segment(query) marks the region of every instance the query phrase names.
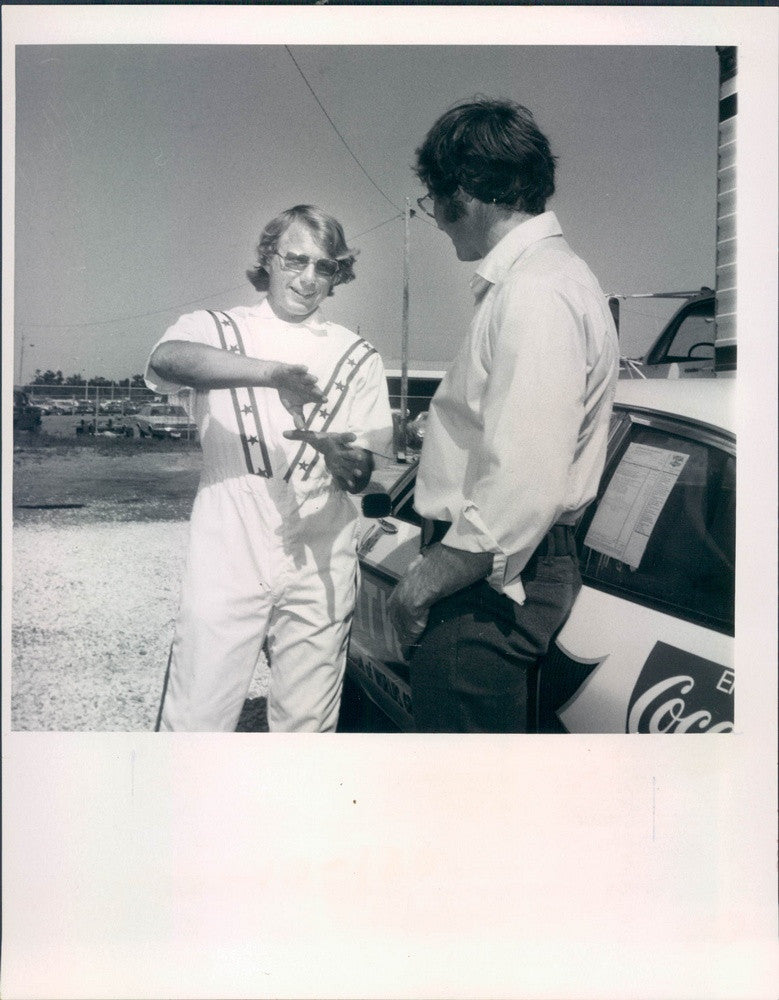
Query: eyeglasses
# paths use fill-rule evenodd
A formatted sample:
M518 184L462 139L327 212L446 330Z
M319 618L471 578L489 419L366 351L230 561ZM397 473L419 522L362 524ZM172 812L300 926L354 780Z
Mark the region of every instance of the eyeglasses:
M285 270L301 273L313 262L315 274L321 277L332 278L337 274L340 264L338 260L327 258L313 259L309 256L290 253L281 254L274 250L275 255L279 257Z
M435 219L434 210L434 199L432 195L428 194L418 199L417 198L417 203L422 212L431 218Z

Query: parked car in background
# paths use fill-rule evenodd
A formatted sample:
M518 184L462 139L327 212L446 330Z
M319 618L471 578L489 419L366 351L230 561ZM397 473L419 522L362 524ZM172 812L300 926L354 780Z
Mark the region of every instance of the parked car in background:
M30 397L30 405L38 409L42 416L51 415L55 409L51 401L42 398L34 397Z
M76 434L96 435L110 437L133 437L135 432L132 425L120 419L115 419L110 416L105 419L91 420L81 419L75 429Z
M71 415L75 413L77 404L75 399L56 398L51 400L52 412L58 415Z
M671 293L657 297L677 297L683 299L683 303L667 323L648 351L641 357L623 360L620 372L620 378L657 378L702 377L713 376L715 367L715 294L712 289L705 287L694 293Z
M145 436L179 438L183 436L195 438L197 431L197 426L189 417L184 407L177 404L153 403L141 407L135 417L141 438Z
M99 408L100 413L107 414L121 414L125 412L122 400L107 400L100 403Z
M35 434L39 431L42 419L41 410L32 404L27 393L20 389L15 388L13 402L13 431L29 431Z
M538 732L727 732L733 729L735 676L733 663L736 463L734 425L734 379L620 381L605 467L597 497L576 525L583 586L567 622L540 667L537 715ZM350 639L343 713L350 728L392 731L414 729L407 662L386 614L387 597L419 549L421 522L413 507L416 464L384 471L389 513L378 519L363 518L359 546L361 585ZM363 500L363 510L378 499L374 495Z

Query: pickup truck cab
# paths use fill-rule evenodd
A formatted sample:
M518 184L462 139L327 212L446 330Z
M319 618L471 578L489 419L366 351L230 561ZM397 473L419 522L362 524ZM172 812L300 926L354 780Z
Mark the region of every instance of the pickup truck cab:
M702 288L699 292L671 294L656 297L678 297L684 299L683 303L672 316L647 352L642 357L623 359L620 370L620 378L671 378L712 377L715 370L715 293L710 288Z
M42 417L40 408L32 404L27 393L20 389L15 388L13 402L13 431L26 431L37 433L40 429Z

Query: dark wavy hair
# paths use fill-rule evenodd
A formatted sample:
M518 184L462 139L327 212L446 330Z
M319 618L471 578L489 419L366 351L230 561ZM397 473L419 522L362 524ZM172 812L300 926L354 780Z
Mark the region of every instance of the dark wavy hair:
M416 153L415 172L431 194L439 199L454 201L458 187L483 202L497 204L536 215L544 211L546 201L554 192L555 158L551 152L549 142L537 126L531 112L526 107L509 100L497 100L477 97L470 101L458 104L443 114L433 125Z
M334 287L351 281L355 279L354 265L358 251L348 248L342 226L336 219L315 206L309 205L298 205L282 212L266 225L261 235L256 249L257 255L257 265L245 273L256 290L267 291L269 284L269 276L267 266L270 256L275 252L281 237L294 222L300 222L306 226L328 255L339 262L339 269L332 281L329 293L332 296Z

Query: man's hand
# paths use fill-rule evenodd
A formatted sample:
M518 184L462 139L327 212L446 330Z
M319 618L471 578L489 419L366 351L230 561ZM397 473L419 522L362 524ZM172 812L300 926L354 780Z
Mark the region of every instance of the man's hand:
M373 470L373 465L370 453L364 449L351 447L351 442L357 438L353 432L321 432L299 429L284 432L284 437L291 440L304 441L322 454L328 469L339 487L348 492L357 493L367 485Z
M323 402L326 398L323 392L318 388L316 377L310 374L306 366L279 363L274 365L269 375L268 385L277 389L281 401L285 408L291 413L296 428L301 431L306 427L302 409L305 404L315 402Z
M426 626L429 610L436 602L489 575L492 569L493 554L489 552L472 552L453 548L442 543L436 543L411 562L405 574L400 580L388 601L388 612L402 646L413 645Z
M429 608L419 602L419 570L425 558L420 554L410 564L405 575L399 582L390 596L387 607L389 616L402 647L413 646L426 627Z

